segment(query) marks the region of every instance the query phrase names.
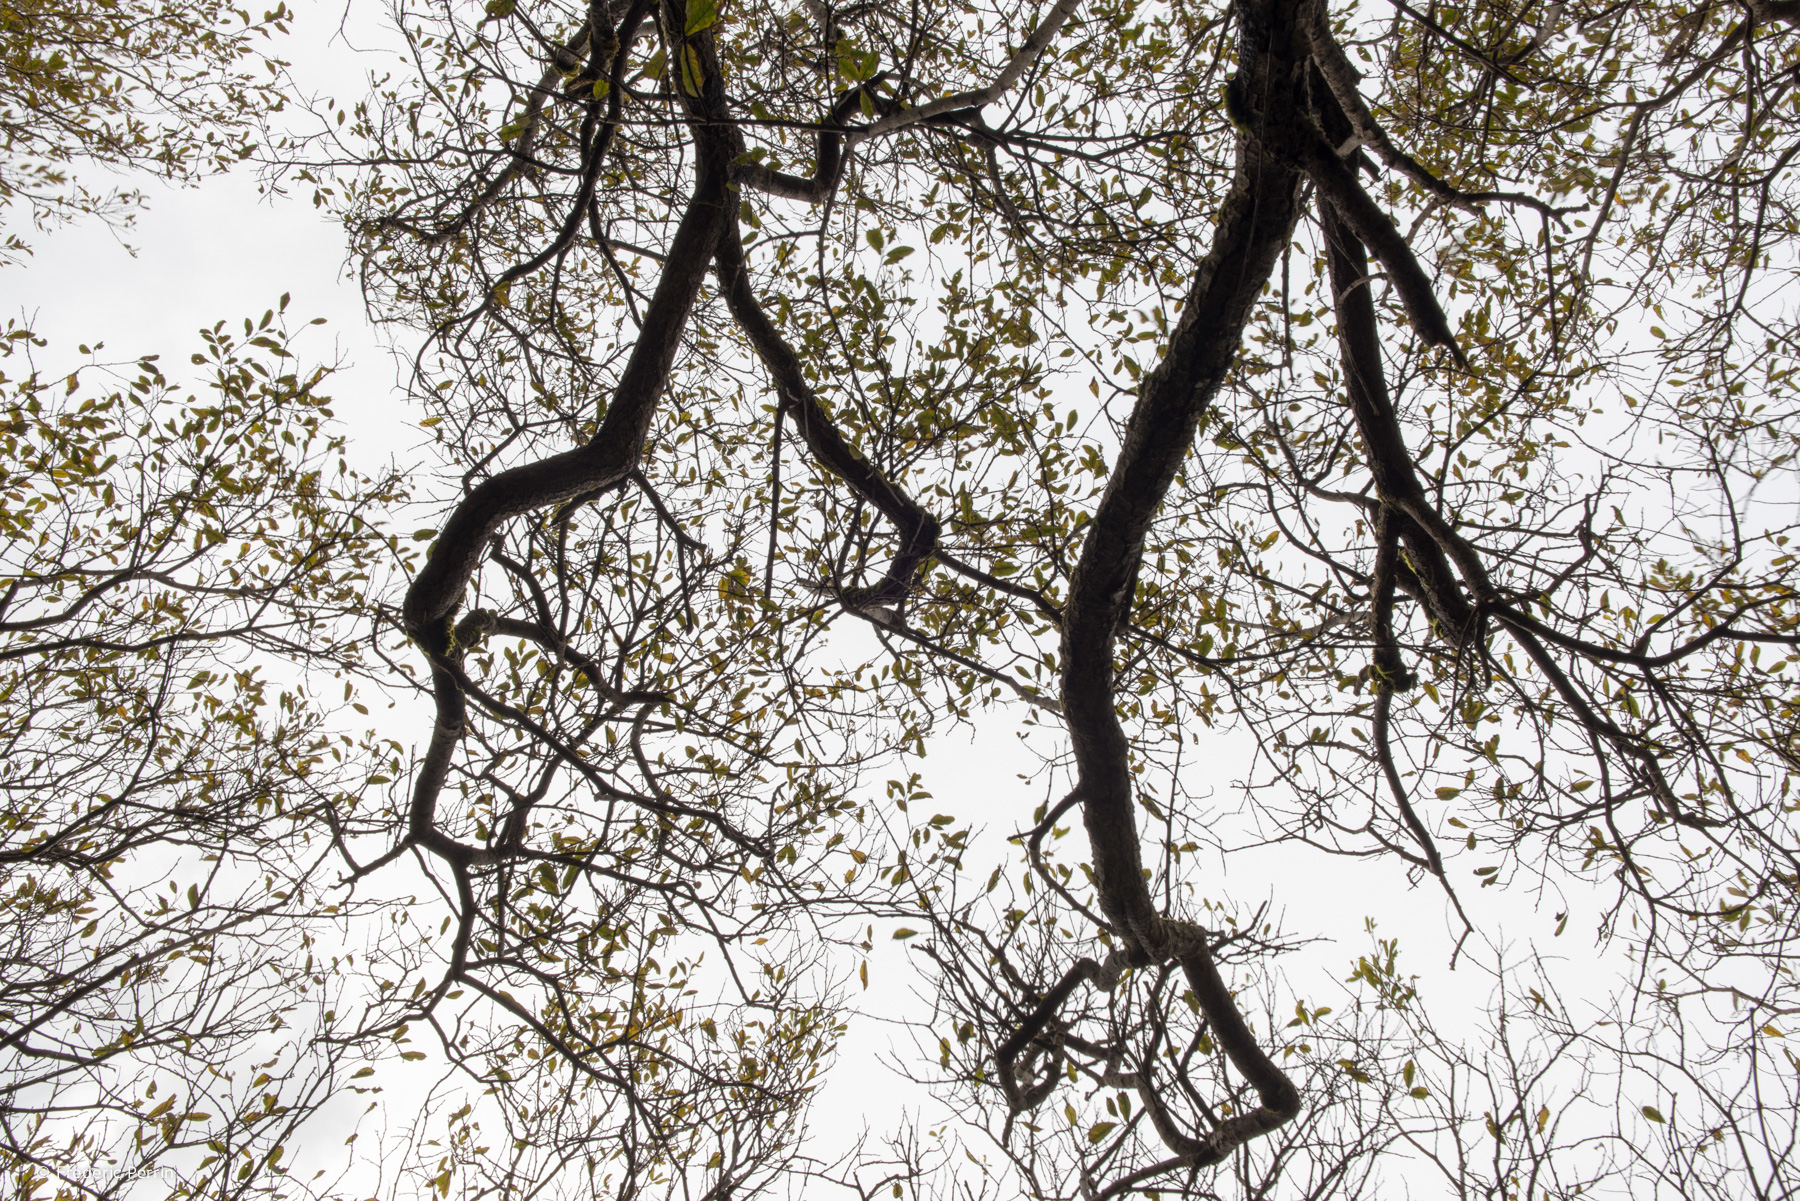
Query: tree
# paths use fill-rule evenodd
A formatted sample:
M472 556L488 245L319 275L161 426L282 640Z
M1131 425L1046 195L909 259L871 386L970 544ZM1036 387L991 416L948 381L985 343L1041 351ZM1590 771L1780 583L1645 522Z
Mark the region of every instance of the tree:
M368 751L330 724L331 698L313 695L320 677L361 675L365 587L389 555L387 536L366 520L398 496L394 479L364 479L346 466L321 387L326 371L299 372L274 311L236 335L223 323L206 332L193 366L208 376L205 397L180 399L153 357L117 366L96 357L75 372L47 377L34 366L39 340L15 325L0 346L10 367L0 445L6 533L0 554L0 786L6 801L0 864L5 972L0 979L0 1161L19 1195L126 1195L144 1175L179 1167L223 1195L244 1191L342 1081L344 1050L331 1040L330 926L366 905L331 903L330 829L366 789Z
M458 490L392 618L425 666L436 717L401 804L337 819L333 840L359 896L414 862L439 889L442 926L390 936L384 984L339 1034L361 1052L430 1029L471 1099L450 1117L426 1107L413 1166L431 1186L743 1196L821 1168L797 1141L854 958L886 917L907 921L939 1000L921 1022L930 1081L1009 1174L961 1180L1039 1196L1374 1191L1401 1147L1462 1191L1720 1195L1791 1188L1796 1102L1783 1036L1794 884L1791 515L1766 493L1792 478L1787 162L1794 17L1784 3L1330 10L1312 0L889 9L668 0L577 6L398 7L410 68L355 110L334 181L378 315L421 332L414 385ZM1358 958L1346 1002L1319 1006L1280 959L1302 942L1209 886L1201 853L1256 843L1392 862L1474 933L1485 888L1554 897L1549 938L1586 924L1605 954L1630 957L1613 1009L1589 1016L1547 983L1554 970L1457 943L1496 974L1490 1022L1460 1036L1433 1023L1390 942ZM865 788L936 729L1005 707L1022 711L1045 758L1012 868L964 880L973 835L900 765L881 800ZM1255 742L1236 812L1216 808L1192 763L1230 728ZM897 1175L927 1188L912 1148Z
M128 225L144 197L128 187L93 192L70 172L76 164L187 182L228 168L256 151L267 119L287 102L286 64L268 54L268 36L285 32L290 13L281 4L258 19L220 0L10 0L0 11L5 38L0 64L0 202L16 224L25 214L40 231L88 214L116 226ZM17 261L31 251L16 227L0 246L0 262Z

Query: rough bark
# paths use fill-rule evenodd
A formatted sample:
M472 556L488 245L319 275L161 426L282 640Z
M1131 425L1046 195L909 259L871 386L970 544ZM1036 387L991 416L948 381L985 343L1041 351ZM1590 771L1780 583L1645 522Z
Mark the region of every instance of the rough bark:
M1295 164L1252 132L1240 138L1234 181L1220 209L1212 248L1199 266L1162 361L1144 378L1118 453L1073 574L1064 614L1062 694L1076 760L1101 907L1119 931L1152 947L1160 941L1161 921L1144 883L1136 828L1128 741L1116 715L1113 670L1114 635L1126 614L1146 535L1191 447L1202 417L1235 360L1251 310L1293 228L1298 178ZM1295 69L1302 58L1295 4L1279 0L1243 6L1245 52L1238 75L1260 98L1271 128L1293 118Z

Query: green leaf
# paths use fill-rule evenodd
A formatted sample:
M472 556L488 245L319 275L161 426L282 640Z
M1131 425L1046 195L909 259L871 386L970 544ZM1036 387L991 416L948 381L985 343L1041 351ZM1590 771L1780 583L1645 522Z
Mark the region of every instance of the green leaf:
M690 36L707 28L718 21L718 13L716 0L691 0L688 9L685 30L685 34Z
M892 937L896 940L905 940L916 936L919 932L907 927L902 927L895 930Z
M1117 1123L1113 1122L1099 1122L1088 1131L1087 1137L1089 1142L1096 1145L1105 1139L1116 1127Z
M841 40L837 48L838 71L844 80L853 83L865 81L874 76L879 62L879 50L864 51L847 37Z
M1650 1121L1659 1124L1665 1124L1665 1119L1656 1107L1645 1105L1641 1111L1644 1117Z

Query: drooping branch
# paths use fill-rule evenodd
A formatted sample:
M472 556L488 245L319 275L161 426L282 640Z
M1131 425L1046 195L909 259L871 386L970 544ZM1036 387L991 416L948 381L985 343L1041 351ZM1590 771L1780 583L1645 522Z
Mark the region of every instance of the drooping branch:
M718 269L728 308L771 377L778 395L777 420L791 419L818 465L847 482L857 495L896 526L901 544L880 584L844 600L853 607L900 602L912 589L918 572L935 547L940 530L939 522L847 441L806 380L798 357L757 301L744 262L743 247L735 220L730 220L718 243Z
M1231 1063L1256 1092L1261 1105L1223 1121L1205 1135L1188 1158L1189 1166L1201 1167L1219 1163L1240 1146L1283 1125L1300 1111L1301 1099L1297 1088L1271 1057L1265 1053L1220 974L1210 947L1201 936L1179 957L1182 970L1217 1041Z
M1219 211L1213 245L1196 274L1162 360L1144 377L1117 456L1075 567L1063 613L1063 699L1079 774L1102 911L1124 935L1155 945L1161 924L1142 877L1129 764L1129 744L1114 707L1113 649L1143 553L1144 539L1193 442L1201 417L1230 370L1253 305L1291 233L1299 183L1294 166L1257 137L1241 137L1232 185ZM1269 20L1271 40L1281 43L1262 53L1248 52L1239 72L1292 114L1292 87L1268 88L1263 77L1290 79L1299 53L1295 6L1286 0L1247 5L1246 23L1275 9L1285 20Z
M453 511L407 593L404 608L406 627L431 650L444 645L443 632L432 633L455 610L492 534L506 519L622 482L635 470L688 320L732 208L728 187L729 148L724 139L702 127L696 130L696 183L668 252L665 267L645 314L644 329L626 364L596 434L584 446L496 474L473 489Z
M1027 1112L1041 1104L1049 1095L1057 1081L1057 1073L1049 1072L1044 1080L1028 1085L1019 1080L1019 1057L1038 1040L1054 1021L1060 1008L1083 982L1100 983L1105 975L1103 967L1094 960L1083 958L1070 968L1059 982L1042 997L1027 1017L997 1050L996 1060L1002 1085L1012 1113Z
M1397 691L1406 691L1414 684L1400 653L1393 627L1393 613L1397 571L1399 566L1399 519L1384 510L1376 518L1377 550L1371 581L1372 598L1369 622L1374 649L1372 671L1376 683Z
M1467 365L1430 281L1405 238L1391 220L1365 192L1352 171L1309 119L1295 123L1306 169L1320 195L1381 262L1408 315L1424 342L1446 349L1460 366Z
M1608 744L1637 771L1665 811L1679 818L1685 813L1652 748L1600 713L1550 653L1541 636L1580 654L1589 648L1579 640L1569 639L1501 599L1478 550L1433 508L1417 475L1386 387L1373 304L1366 287L1367 260L1358 238L1343 217L1326 204L1321 211L1349 401L1381 507L1376 582L1376 705L1374 738L1381 769L1409 830L1425 851L1431 872L1444 880L1442 861L1430 836L1412 808L1392 758L1387 727L1392 693L1406 678L1385 616L1382 592L1387 573L1408 585L1431 615L1434 633L1452 646L1462 646L1475 636L1479 615L1487 615L1503 625L1547 679L1598 747ZM1599 661L1637 662L1647 669L1653 661L1593 647ZM1395 543L1404 545L1409 572L1401 573L1399 564L1384 561ZM1474 594L1474 606L1464 595L1465 588Z
M1381 360L1376 313L1368 285L1368 260L1361 241L1333 206L1320 206L1347 396L1381 507L1382 518L1405 551L1405 572L1396 563L1395 580L1402 587L1417 593L1443 637L1456 646L1473 632L1475 616L1440 541L1419 519L1421 513L1441 524L1416 473L1389 396Z
M702 122L695 126L695 183L646 314L643 332L632 351L596 433L585 446L498 473L471 490L451 512L402 604L405 626L430 660L437 717L428 750L414 780L406 841L432 850L463 872L471 853L436 829L436 804L467 723L465 692L469 685L461 670L459 645L477 633L472 626L460 641L450 621L497 528L508 519L616 485L636 471L682 337L733 204L729 184L732 143L718 127ZM704 85L691 103L705 118L723 114L723 92L709 35L701 32L697 55L707 70ZM637 0L627 18L634 27L647 3ZM585 772L589 769L575 755L564 756Z
M1405 175L1424 190L1451 206L1470 213L1479 213L1485 203L1497 201L1524 205L1553 218L1564 212L1522 193L1489 191L1465 192L1451 185L1394 144L1361 97L1356 72L1330 29L1329 6L1322 0L1313 6L1308 29L1314 64L1360 142L1372 149L1382 161Z
M1390 735L1390 717L1394 694L1411 689L1413 679L1405 664L1393 628L1393 610L1400 551L1399 527L1404 518L1384 508L1377 519L1377 552L1371 583L1373 595L1370 620L1371 637L1374 644L1371 668L1371 685L1376 697L1372 715L1371 739L1378 765L1399 810L1404 825L1423 851L1424 859L1401 852L1409 861L1426 868L1449 888L1442 859L1435 842L1413 806L1394 759Z

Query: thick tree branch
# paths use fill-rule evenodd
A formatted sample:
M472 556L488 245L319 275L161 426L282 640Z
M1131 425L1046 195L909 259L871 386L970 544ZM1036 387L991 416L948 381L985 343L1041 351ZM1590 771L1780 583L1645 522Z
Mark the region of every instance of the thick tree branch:
M1262 1105L1219 1126L1198 1143L1164 1139L1186 1163L1216 1163L1236 1147L1286 1122L1300 1110L1299 1092L1261 1048L1213 965L1202 931L1161 915L1147 886L1136 825L1131 746L1117 715L1113 658L1116 635L1126 620L1147 534L1190 449L1201 418L1232 367L1255 302L1293 231L1300 185L1296 165L1266 138L1240 136L1233 182L1218 213L1212 247L1198 269L1163 358L1145 377L1073 574L1062 622L1063 704L1074 752L1099 906L1124 945L1120 950L1155 960L1178 959L1227 1055L1257 1090ZM1294 88L1307 53L1297 0L1246 0L1237 14L1243 32L1235 91L1252 99L1262 128L1291 128L1300 120Z
M718 270L729 310L771 376L779 398L777 419L791 418L813 458L821 467L847 482L855 492L897 527L901 543L883 579L874 587L843 598L846 604L859 609L871 604L896 604L912 591L917 574L934 549L941 528L937 520L846 440L807 382L797 355L757 302L744 262L743 248L735 220L729 220L717 247Z
M864 95L874 96L873 90L887 75L883 73L850 89L833 105L824 126L817 132L814 175L809 179L772 169L759 162L745 162L734 166L734 180L745 187L789 199L813 203L823 202L833 194L841 177L844 161L842 124L857 108Z
M1388 392L1380 352L1379 332L1373 300L1366 285L1369 264L1362 243L1336 210L1327 204L1320 210L1337 321L1337 333L1346 382L1346 392L1381 508L1380 521L1405 549L1405 562L1394 566L1395 582L1416 586L1442 637L1457 646L1473 632L1476 614L1463 593L1441 543L1418 519L1419 512L1436 519L1412 462Z
M645 315L643 333L634 347L596 434L586 445L543 460L504 471L476 486L453 511L407 593L403 611L408 630L434 652L445 647L444 631L436 629L452 614L494 531L509 518L617 484L637 470L642 448L688 320L734 204L728 190L729 146L725 138L703 127L697 129L696 183L669 250L667 262Z
M1295 123L1306 171L1329 206L1382 263L1416 330L1425 342L1445 348L1460 366L1468 366L1428 278L1404 237L1389 218L1364 191L1351 170L1308 119Z
M1119 931L1155 946L1162 924L1143 881L1131 783L1129 744L1115 711L1113 660L1114 637L1126 613L1146 534L1190 449L1201 417L1230 370L1253 305L1292 231L1299 181L1293 166L1256 137L1240 138L1236 171L1219 213L1212 247L1198 269L1162 361L1146 375L1073 574L1063 614L1063 699L1078 769L1101 909ZM1291 114L1293 99L1289 85L1300 48L1293 4L1278 0L1248 6L1247 23L1270 8L1283 14L1269 35L1284 43L1263 55L1253 45L1239 71Z

